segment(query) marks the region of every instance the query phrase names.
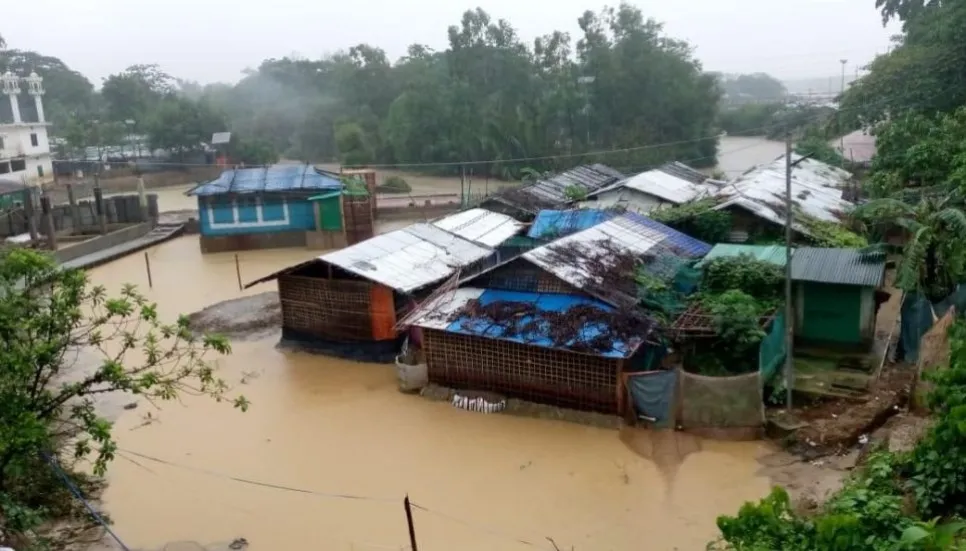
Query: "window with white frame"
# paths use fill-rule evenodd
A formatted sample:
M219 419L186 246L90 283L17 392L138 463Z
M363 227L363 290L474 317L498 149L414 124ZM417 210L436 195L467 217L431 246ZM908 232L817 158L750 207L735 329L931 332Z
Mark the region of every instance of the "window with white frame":
M218 197L212 197L207 200L207 211L209 226L214 229L269 227L284 227L290 224L289 205L283 197L280 203L282 211L282 218L265 220L263 205L261 199L256 196L242 196L231 199Z

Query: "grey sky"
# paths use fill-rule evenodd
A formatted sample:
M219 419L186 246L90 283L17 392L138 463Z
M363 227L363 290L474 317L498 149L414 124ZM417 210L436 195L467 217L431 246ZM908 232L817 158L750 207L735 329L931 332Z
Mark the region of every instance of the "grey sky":
M275 0L259 2L216 0L168 0L158 3L139 4L130 0L34 0L30 2L7 2L0 31L11 47L34 50L59 57L99 85L101 78L136 63L157 63L173 75L203 82L236 81L244 68L257 66L264 58L293 54L313 57L364 42L383 47L393 60L404 52L407 45L419 41L441 50L446 44L446 26L458 23L463 10L480 6L495 18L508 18L525 40L558 29L570 32L575 42L580 33L575 21L585 9L598 9L606 3L593 0L384 0ZM840 73L839 58L848 58L850 74L856 62L865 63L888 47L888 36L898 31L883 28L873 0L634 0L646 15L665 23L668 34L690 41L707 69L731 72L767 72L781 78L821 77Z

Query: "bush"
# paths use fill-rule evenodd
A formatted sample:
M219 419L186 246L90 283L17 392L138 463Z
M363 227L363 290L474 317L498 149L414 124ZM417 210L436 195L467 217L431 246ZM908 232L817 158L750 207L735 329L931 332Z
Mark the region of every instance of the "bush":
M710 243L727 242L732 225L732 218L729 212L722 210L711 210L715 203L711 200L702 200L682 205L656 209L650 212L648 216L694 238Z
M777 304L781 299L784 281L783 269L775 264L757 259L749 255L740 255L735 257L722 257L711 260L704 268L704 274L701 286L702 292L708 293L719 294L732 290L739 290L767 304Z
M377 191L387 193L406 193L411 192L411 187L404 178L396 175L388 176L381 185L377 186Z

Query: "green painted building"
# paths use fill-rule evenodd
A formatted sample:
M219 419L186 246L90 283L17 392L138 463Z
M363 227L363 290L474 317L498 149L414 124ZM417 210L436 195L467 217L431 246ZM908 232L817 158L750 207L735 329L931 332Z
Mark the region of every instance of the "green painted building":
M793 296L795 309L794 333L796 338L806 343L826 343L847 346L870 344L875 335L876 317L875 290L884 284L886 264L884 255L863 255L856 249L842 249L798 247L792 257Z

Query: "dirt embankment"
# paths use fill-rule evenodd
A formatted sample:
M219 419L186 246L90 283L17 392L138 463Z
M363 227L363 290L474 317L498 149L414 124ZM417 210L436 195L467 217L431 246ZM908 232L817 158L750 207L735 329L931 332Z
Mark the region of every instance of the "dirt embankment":
M201 333L216 333L240 340L254 340L280 332L281 316L281 307L277 291L270 291L255 295L216 303L189 315L190 326L193 331Z

